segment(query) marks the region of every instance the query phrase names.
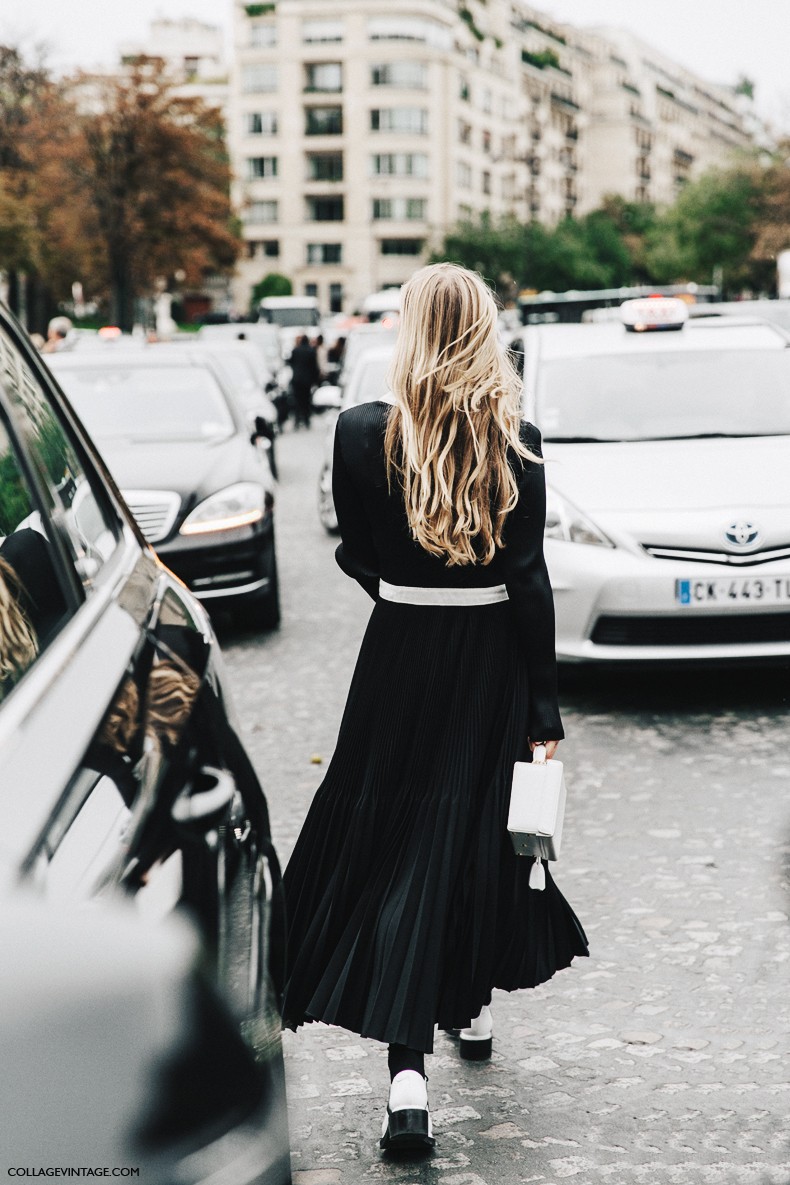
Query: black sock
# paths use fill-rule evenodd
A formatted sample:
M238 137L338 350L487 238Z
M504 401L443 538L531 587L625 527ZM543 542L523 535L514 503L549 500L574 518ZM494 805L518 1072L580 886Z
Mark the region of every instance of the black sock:
M397 1044L390 1044L388 1048L388 1063L391 1082L400 1071L413 1070L425 1077L424 1052L412 1049L406 1046Z

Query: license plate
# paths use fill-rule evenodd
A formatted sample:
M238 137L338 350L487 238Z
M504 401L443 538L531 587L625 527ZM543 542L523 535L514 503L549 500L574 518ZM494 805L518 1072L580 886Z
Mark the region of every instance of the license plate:
M790 577L722 577L710 578L680 579L676 581L676 601L679 605L691 608L723 607L735 605L790 604Z

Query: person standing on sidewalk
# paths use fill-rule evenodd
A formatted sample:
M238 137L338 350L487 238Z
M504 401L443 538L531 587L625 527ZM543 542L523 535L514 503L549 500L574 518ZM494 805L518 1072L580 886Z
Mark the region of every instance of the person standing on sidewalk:
M310 343L306 335L301 335L297 340L288 361L292 371L291 389L294 406L294 423L297 428L302 425L309 429L312 411L312 393L319 380L319 369L316 349Z
M393 400L368 402L340 414L335 438L333 487L341 538L336 560L376 601L355 670L333 758L308 814L284 876L289 928L289 963L284 1002L284 1025L295 1029L306 1021L321 1020L388 1044L391 1086L381 1139L384 1149L433 1145L423 1057L433 1049L434 1027L461 1030L461 1054L475 1059L491 1055L491 990L535 987L588 951L583 928L547 871L545 892L529 888L530 861L515 855L506 828L513 765L544 743L551 758L563 733L557 702L553 601L543 553L546 490L538 430L520 418L520 383L497 337L497 308L492 294L478 275L448 263L422 268L404 287L400 328L391 375Z

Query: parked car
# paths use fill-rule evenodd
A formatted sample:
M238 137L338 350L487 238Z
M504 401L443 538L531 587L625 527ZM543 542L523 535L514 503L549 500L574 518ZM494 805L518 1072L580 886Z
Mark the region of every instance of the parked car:
M775 326L724 316L688 320L682 301L627 301L620 323L529 326L524 335L526 413L543 431L548 497L545 550L556 604L558 658L566 663L727 662L790 657L790 338Z
M337 392L340 400L340 414L347 408L362 403L390 397L387 377L394 350L394 341L385 339L385 343L372 346L357 356L351 375L345 387ZM332 414L328 424L318 485L318 504L319 520L326 531L331 534L337 534L338 526L332 491L332 472L335 430L338 414Z
M0 892L14 901L23 888L66 909L83 937L52 952L49 922L24 921L14 934L3 931L3 1019L14 994L14 1029L25 1042L26 1063L16 1085L9 1078L9 1032L4 1031L3 1086L16 1108L35 1107L43 1138L68 1127L88 1096L88 1086L75 1075L67 1093L48 1094L55 1056L68 1045L53 1042L53 1025L41 1023L43 992L63 1000L84 997L81 1023L98 1050L107 1025L119 1060L96 1059L103 1099L102 1124L135 1119L127 1111L131 1063L123 1060L124 1043L132 1034L149 1040L149 1100L186 1090L192 1110L162 1111L178 1128L151 1127L181 1166L168 1180L191 1182L219 1173L224 1181L287 1185L289 1170L279 1015L284 939L281 883L264 794L238 734L215 637L203 606L164 566L140 532L104 464L48 369L10 315L0 307L0 693ZM189 913L201 936L201 957L240 1032L254 1052L260 1078L259 1104L251 1109L218 1077L211 1087L198 1056L176 1065L157 1062L156 1001L139 995L130 964L141 945L130 946L116 973L128 988L109 1017L98 980L109 965L101 932L80 931L81 919L98 918L104 905L124 897L153 922L177 910ZM208 384L195 422L230 424L231 414ZM204 1012L216 1058L224 1056L227 1022ZM56 952L69 983L50 983L43 968ZM120 368L109 373L103 396L133 372ZM235 1040L226 1044L229 1065L247 1065ZM70 357L91 379L101 359ZM3 1123L13 1125L15 1111L3 1107ZM96 1029L89 1028L92 991ZM24 965L23 946L34 961Z
M171 918L154 924L135 912L134 904L107 900L89 910L76 910L21 891L3 899L0 914L0 1063L0 1167L4 1176L31 1167L90 1164L116 1170L116 1176L135 1174L150 1185L196 1184L220 1177L230 1185L281 1185L289 1180L287 1122L280 1087L265 1062L257 1062L221 996L205 974L202 951L193 929Z
M273 378L277 379L283 367L283 351L279 328L275 325L260 321L256 322L232 322L202 326L197 335L197 340L203 342L234 342L239 341L251 343L259 352Z
M276 627L281 616L274 533L274 482L267 454L269 427L264 421L251 429L245 412L203 350L172 346L158 346L120 353L53 355L49 364L101 450L147 540L199 599L216 608L228 608L244 622L266 629Z
M264 430L261 440L268 441L268 454L273 476L277 479L276 448L276 438L279 431L277 409L269 393L276 391L276 384L260 352L251 342L244 340L213 340L190 342L190 353L201 349L219 371L225 385L232 393L234 400L246 415L250 431L253 432L259 419ZM171 348L168 344L156 349Z

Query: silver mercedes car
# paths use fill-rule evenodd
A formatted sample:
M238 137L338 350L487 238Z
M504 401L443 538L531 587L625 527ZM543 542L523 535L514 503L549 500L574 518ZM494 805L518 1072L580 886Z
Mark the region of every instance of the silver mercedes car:
M682 303L665 299L654 302L629 302L620 322L585 325L540 325L525 329L525 414L543 430L548 490L546 553L556 604L558 657L565 663L681 662L694 663L790 659L790 338L779 328L742 318L688 319Z

